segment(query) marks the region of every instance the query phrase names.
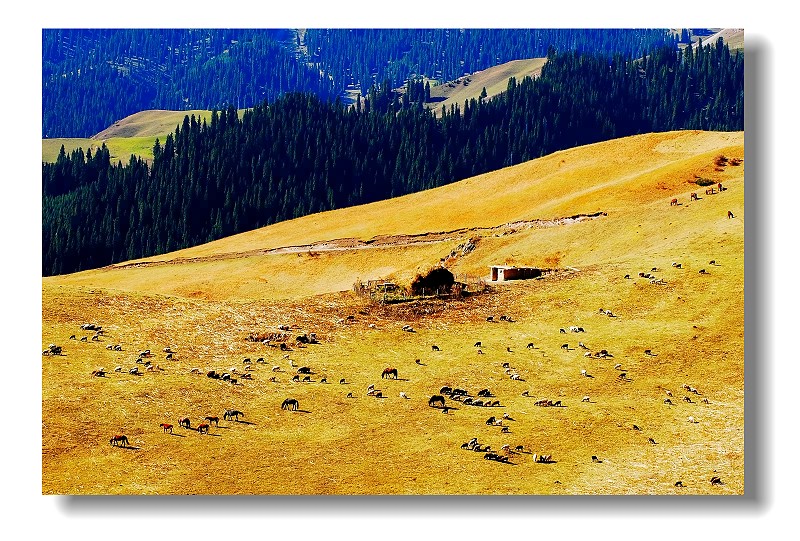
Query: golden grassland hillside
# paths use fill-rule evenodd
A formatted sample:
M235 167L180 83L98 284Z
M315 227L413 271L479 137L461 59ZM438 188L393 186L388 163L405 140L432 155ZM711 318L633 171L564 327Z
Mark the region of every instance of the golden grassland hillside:
M479 99L483 89L486 89L488 99L507 90L509 78L515 77L518 82L528 76L535 78L539 76L547 58L533 58L511 61L476 72L453 81L446 82L436 86L432 86L430 94L433 101L425 105L433 110L439 116L443 105L448 111L452 104L462 108L465 101L472 99Z
M175 253L66 276L43 278L43 350L51 343L63 346L63 355L43 355L43 494L742 494L744 489L744 166L744 134L684 131L637 136L573 149L423 193L296 219ZM457 275L486 276L492 264L534 265L562 270L542 279L492 285L487 293L456 299L427 299L388 305L376 304L350 291L356 279L390 278L403 283L443 261ZM445 396L448 412L427 403L444 386L464 388L473 396L488 388L499 407L470 406ZM460 448L473 437L496 453L509 444L508 463L484 459L485 453ZM288 350L247 340L248 335L286 332ZM206 435L194 429L207 416L221 417ZM139 351L151 349L152 372L136 361ZM211 370L233 374L235 385L205 376ZM128 448L109 445L114 433L128 436ZM291 381L300 366L310 368L309 381ZM319 344L301 344L296 336L316 332ZM222 419L230 407L245 412L238 421ZM285 398L298 399L299 411L281 410ZM79 327L89 322L103 326L100 336ZM398 380L380 378L386 367L397 368ZM695 183L698 178L713 180L714 194ZM553 455L550 463L534 462L534 453ZM561 407L535 406L539 400L561 401ZM190 417L192 430L178 427L180 417ZM380 390L382 398L367 395L369 384ZM163 432L161 422L175 425L172 434ZM470 252L459 250L467 240L476 246ZM102 366L105 377L90 376Z
M181 125L185 116L193 116L202 121L210 122L212 112L208 110L173 111L169 110L146 110L131 115L114 123L106 129L90 138L62 138L42 139L42 162L56 162L62 144L68 154L79 147L85 152L90 149L94 151L105 143L111 154L112 161L120 161L127 163L131 155L140 156L146 160L152 160L152 149L157 138L163 143L167 135L174 132L176 127Z

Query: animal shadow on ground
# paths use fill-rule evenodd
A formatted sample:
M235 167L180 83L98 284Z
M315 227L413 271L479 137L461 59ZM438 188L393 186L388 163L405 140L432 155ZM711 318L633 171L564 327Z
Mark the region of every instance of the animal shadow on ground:
M171 433L170 435L177 437L186 437L185 435L176 433Z
M294 410L294 412L299 413L309 414L312 412L308 410L296 409L298 410Z
M256 425L256 423L244 420L236 420L234 421L241 424L252 425Z

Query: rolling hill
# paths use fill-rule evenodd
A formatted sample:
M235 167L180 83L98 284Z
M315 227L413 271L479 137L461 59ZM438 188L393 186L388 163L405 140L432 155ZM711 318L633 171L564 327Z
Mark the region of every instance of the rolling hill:
M439 115L442 106L449 110L451 105L462 107L466 100L479 98L484 87L487 93L487 99L506 91L509 79L514 76L519 82L526 76L537 77L548 59L544 58L534 58L507 62L446 83L431 87L431 94L432 102L425 105L433 109Z
M42 281L43 349L52 342L64 347L64 356L43 356L43 493L118 494L742 494L744 489L744 168L717 158L744 158L744 132L683 131L635 136L576 148L428 191L380 202L303 217L181 251ZM486 277L489 264L533 265L560 270L541 279L491 285L489 292L460 299L425 299L393 305L379 305L350 291L355 280L386 278L403 283L443 261L457 276ZM469 406L447 398L448 411L428 407L428 399L444 385L489 390L500 405L492 408ZM194 426L208 415L220 416L227 407L246 412L241 422L222 420L206 435L180 428L168 435L158 425L189 415ZM505 465L460 447L472 437L498 452L504 444L524 446ZM252 333L278 332L278 325L289 325L289 351L246 339ZM208 370L233 372L253 374L233 385L204 376ZM152 373L136 362L138 350L154 352ZM130 438L130 448L112 448L108 438L122 432ZM81 323L100 323L105 333L93 341ZM302 346L294 336L315 331L321 343ZM298 366L312 369L309 383L290 380ZM287 396L299 400L298 413L279 409ZM693 182L699 178L715 181L713 195ZM398 368L397 381L379 377L386 366ZM485 420L505 414L505 432ZM563 407L536 407L539 399L559 400ZM532 453L553 455L553 463L535 463ZM382 390L383 399L366 395L369 383ZM248 372L242 358L264 358ZM109 371L104 378L89 375L101 366ZM170 360L160 351L168 345L177 353ZM137 365L145 372L138 377L127 372ZM580 325L586 333L559 332ZM520 378L510 380L503 363ZM660 282L639 277L651 272ZM602 348L614 357L597 357Z

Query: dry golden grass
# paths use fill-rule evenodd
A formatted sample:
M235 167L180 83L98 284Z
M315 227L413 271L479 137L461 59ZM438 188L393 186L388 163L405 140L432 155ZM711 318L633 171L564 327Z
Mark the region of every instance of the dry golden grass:
M460 109L466 100L479 98L483 88L487 90L487 97L491 97L506 91L508 86L508 80L514 76L519 83L525 76L538 77L547 59L543 57L510 61L460 78L454 81L431 87L431 97L444 100L426 104L439 116L443 105L447 111L451 105L457 105Z
M43 349L51 342L64 346L64 356L43 356L43 494L743 494L744 485L744 211L744 166L714 171L714 156L743 157L743 133L678 132L640 136L574 149L420 194L286 222L149 261L185 260L169 264L105 269L43 279ZM479 236L476 250L451 262L454 272L486 275L488 265L505 262L575 268L544 279L496 286L493 293L461 300L376 306L347 291L356 278L395 277L402 280L437 263L465 238ZM469 228L436 243L266 255L257 251L341 238L457 230ZM292 324L291 336L316 331L322 343L289 351L292 362L313 368L312 383L292 383L289 362L278 349L244 341L249 332L274 330L278 324ZM492 390L503 408L457 407L445 416L426 402L442 385ZM557 218L602 210L608 214L592 220L496 235L468 230L521 220ZM483 454L459 449L472 436L496 450L506 443L553 456L554 464L536 464L528 453L512 455L513 465L483 460ZM233 385L189 373L191 369L242 370L242 358L264 357L267 364L254 364L253 380ZM208 436L176 427L178 417L189 416L194 425L207 415L221 416L225 408L243 409L247 423L221 421ZM151 349L163 371L128 375L140 349ZM101 324L107 332L100 343L68 340L85 321ZM691 182L696 175L721 181L729 189L711 196ZM508 435L484 421L506 412L513 418ZM112 448L107 441L115 432L128 435L133 449ZM579 340L593 350L608 349L614 359L585 358ZM655 285L636 275L654 267L667 284ZM279 410L286 397L295 397L307 413ZM534 407L539 397L563 401L564 408ZM400 381L380 380L386 366L398 367ZM511 381L501 363L509 362L526 381ZM103 378L90 378L92 369L126 369ZM384 391L383 400L365 396L369 383ZM486 316L510 315L515 322L487 323ZM161 349L174 345L177 358L166 361ZM559 333L570 325L583 326L587 333ZM164 434L158 424L175 424L175 435ZM620 362L630 381L619 380L615 364ZM712 487L708 479L718 474L726 484ZM665 390L672 390L674 406L664 405ZM599 307L613 310L617 318L599 315ZM685 392L684 383L698 388L702 396ZM121 342L122 353L104 349ZM689 192L698 192L701 200L689 202ZM483 356L472 345L481 340ZM409 323L416 333L401 331Z

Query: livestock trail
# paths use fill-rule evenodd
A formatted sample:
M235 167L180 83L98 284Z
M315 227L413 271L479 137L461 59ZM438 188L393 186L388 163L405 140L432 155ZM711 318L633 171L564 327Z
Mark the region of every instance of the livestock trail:
M304 245L286 246L264 250L250 250L245 252L225 253L210 256L148 261L108 265L103 269L117 269L136 268L227 260L267 255L295 253L306 253L404 247L449 242L478 237L500 237L531 229L539 229L562 226L594 219L608 215L603 212L588 214L580 214L564 218L525 220L521 220L492 227L462 228L445 232L433 232L403 235L379 235L367 241L354 238L333 239Z

